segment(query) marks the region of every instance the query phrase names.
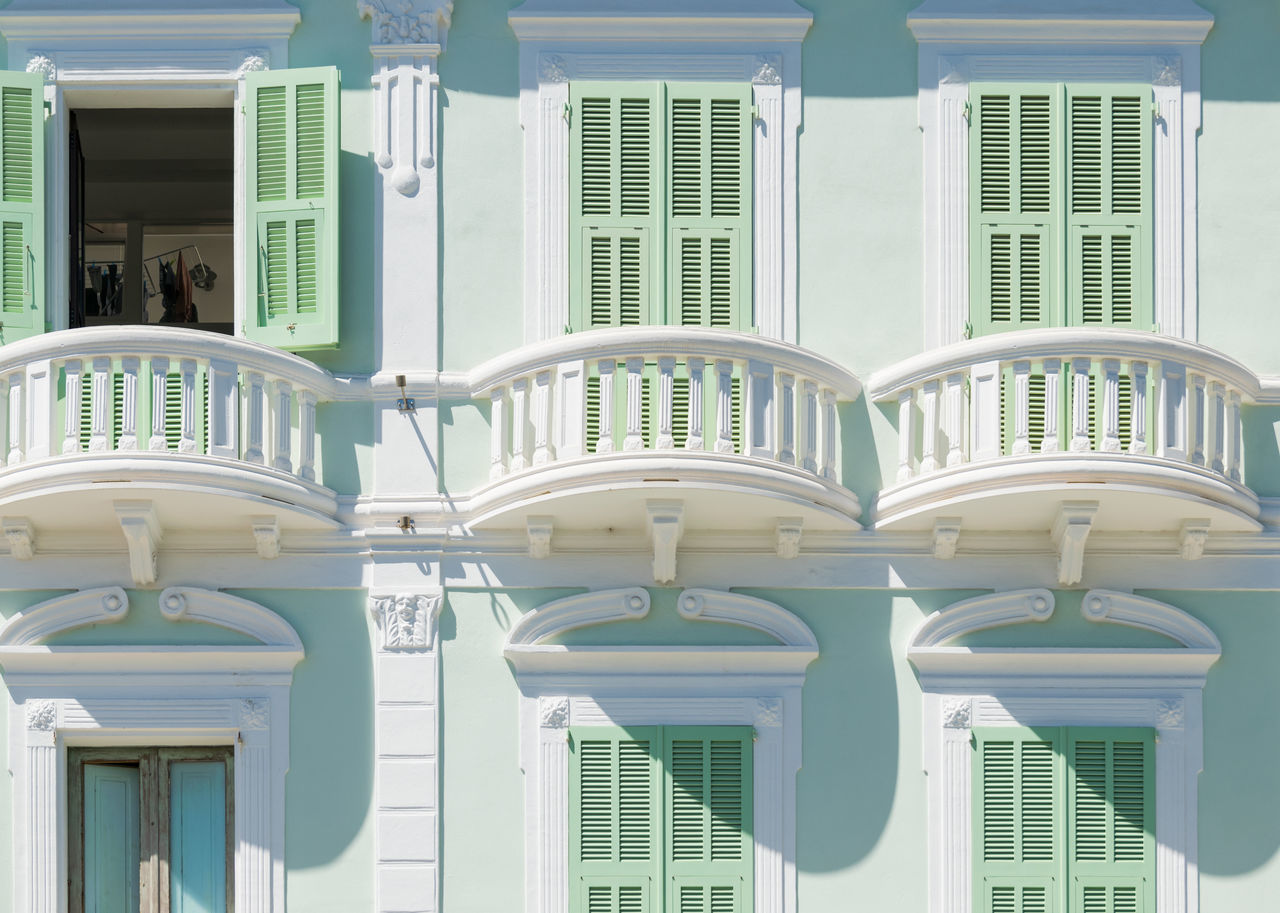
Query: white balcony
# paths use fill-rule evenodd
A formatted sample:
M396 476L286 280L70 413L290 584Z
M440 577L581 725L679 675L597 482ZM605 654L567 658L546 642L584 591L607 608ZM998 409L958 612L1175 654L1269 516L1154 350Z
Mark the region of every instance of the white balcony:
M316 482L316 404L330 398L336 382L329 373L289 353L226 336L182 328L143 326L76 329L47 334L0 348L0 509L7 530L25 524L43 536L121 527L127 516L142 517L157 538L161 530L238 531L252 544L250 529L323 529L335 527L336 495Z
M839 366L797 347L748 334L694 328L638 327L584 332L529 346L480 367L466 381L471 394L491 403L491 483L475 496L472 528L524 528L528 522L553 524L556 530L645 529L663 509L676 512L682 529L772 531L781 523L806 530L858 530L858 499L839 484L839 404L859 397L860 383Z
M1259 499L1242 482L1241 406L1258 395L1258 379L1244 366L1205 346L1160 335L1127 330L1067 328L993 335L925 353L875 375L869 385L872 398L897 414L899 438L897 477L878 498L876 528L928 531L940 525L967 530L1057 531L1073 523L1107 531L1181 532L1190 552L1208 531L1259 530Z

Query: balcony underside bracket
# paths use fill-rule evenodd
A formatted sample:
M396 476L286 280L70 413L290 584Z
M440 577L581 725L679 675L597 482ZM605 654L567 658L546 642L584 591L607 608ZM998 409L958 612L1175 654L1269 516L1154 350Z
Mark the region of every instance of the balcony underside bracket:
M1061 585L1070 586L1079 583L1082 577L1086 541L1092 528L1093 520L1099 506L1097 501L1070 501L1062 504L1050 534L1058 551L1058 580Z
M654 550L653 571L655 583L668 584L675 580L677 567L676 562L676 555L678 543L683 531L684 519L684 506L682 501L649 501L646 505L649 530Z
M153 501L115 501L114 506L128 549L131 575L136 586L149 586L157 580L157 553L162 534L162 530Z

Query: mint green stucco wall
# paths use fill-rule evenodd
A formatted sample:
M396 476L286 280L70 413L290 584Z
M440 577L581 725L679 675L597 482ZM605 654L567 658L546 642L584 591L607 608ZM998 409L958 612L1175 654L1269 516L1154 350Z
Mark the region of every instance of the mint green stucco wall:
M272 590L234 590L230 593L262 604L289 621L301 638L307 655L295 669L290 696L290 769L286 782L286 886L289 910L299 913L344 913L373 907L373 686L371 633L364 590L298 591ZM130 591L130 611L121 622L77 629L50 639L49 644L249 644L251 638L211 625L170 622L159 613L157 591ZM11 880L11 784L7 775L0 796L0 908L8 911ZM0 592L0 621L59 592ZM0 729L0 758L7 758L7 728Z

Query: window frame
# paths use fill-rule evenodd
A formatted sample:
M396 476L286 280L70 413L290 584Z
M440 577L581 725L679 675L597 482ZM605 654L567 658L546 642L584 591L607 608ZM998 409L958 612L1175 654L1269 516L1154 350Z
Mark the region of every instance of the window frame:
M967 110L970 82L1057 82L1134 83L1151 85L1158 118L1152 147L1152 314L1159 333L1193 341L1197 340L1197 137L1200 127L1200 46L1213 23L1211 14L1162 19L1065 17L1049 13L1027 0L997 20L975 16L961 0L935 0L909 15L907 22L918 42L919 121L924 135L924 349L932 349L961 341L970 312L970 172Z

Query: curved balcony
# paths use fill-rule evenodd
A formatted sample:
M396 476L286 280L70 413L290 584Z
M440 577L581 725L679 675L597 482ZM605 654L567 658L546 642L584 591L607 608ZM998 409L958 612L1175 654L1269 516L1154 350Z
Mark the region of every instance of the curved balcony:
M155 539L163 529L234 530L249 539L251 529L317 529L335 527L336 495L315 481L316 404L331 397L336 381L327 372L296 356L245 340L184 328L140 326L75 329L48 334L0 347L0 508L7 528L25 523L42 534L125 525L127 516L146 524Z
M1209 530L1258 530L1259 501L1242 482L1241 405L1257 396L1258 380L1247 368L1215 351L1183 340L1130 330L1064 328L1007 333L973 340L923 354L876 375L869 385L874 401L891 405L898 415L899 454L896 484L882 492L878 504L876 528L927 530L940 526L979 530L1050 530L1060 540L1065 528L1182 532L1184 554L1195 551Z
M838 366L798 347L748 334L696 328L632 327L579 333L529 346L480 367L468 376L471 394L491 402L491 483L476 495L473 528L525 528L527 523L550 523L557 529L651 528L657 513L677 514L680 529L773 531L780 523L798 529L858 529L859 501L837 481L839 426L837 404L860 396L859 381Z

